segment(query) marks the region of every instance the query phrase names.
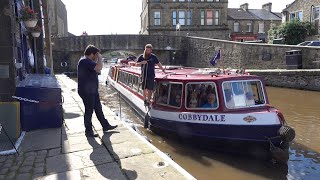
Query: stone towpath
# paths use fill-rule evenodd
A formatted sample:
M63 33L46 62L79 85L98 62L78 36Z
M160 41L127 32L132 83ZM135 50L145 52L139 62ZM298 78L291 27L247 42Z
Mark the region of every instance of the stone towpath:
M64 75L56 75L61 86L64 99L63 107L64 111L64 123L62 128L49 129L27 132L25 137L19 149L20 155L0 156L0 179L17 179L25 180L29 179L52 180L57 179L61 180L76 179L110 179L114 180L139 179L153 180L158 179L195 179L191 175L174 162L167 156L156 148L123 122L108 108L103 106L104 112L111 125L119 125L115 130L103 133L102 128L94 114L93 119L94 130L100 135L96 138L86 137L84 133L83 115L84 109L83 103L76 90L78 84Z

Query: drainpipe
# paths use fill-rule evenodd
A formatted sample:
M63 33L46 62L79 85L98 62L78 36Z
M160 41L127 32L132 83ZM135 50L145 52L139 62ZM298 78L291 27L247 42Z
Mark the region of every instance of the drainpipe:
M314 5L311 5L310 10L310 24L312 20L313 11Z
M150 9L151 11L150 4L150 0L147 0L148 8L148 16L147 14L148 18L148 27L147 25L148 31L148 35L150 35L150 21L151 23L150 18Z

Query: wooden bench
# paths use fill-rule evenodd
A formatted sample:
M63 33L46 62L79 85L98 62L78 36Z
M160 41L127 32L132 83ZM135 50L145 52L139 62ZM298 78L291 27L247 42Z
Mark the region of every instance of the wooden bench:
M316 69L320 69L320 58L316 58L314 62L313 60L312 63L314 63L316 65Z

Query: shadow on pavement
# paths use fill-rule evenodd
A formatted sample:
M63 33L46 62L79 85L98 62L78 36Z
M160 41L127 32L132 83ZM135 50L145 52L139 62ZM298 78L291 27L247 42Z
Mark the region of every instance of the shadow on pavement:
M100 138L104 140L101 145L94 138L90 137L86 137L89 143L93 148L93 152L91 153L90 158L92 160L96 167L99 173L104 177L108 179L137 179L137 173L136 171L128 170L122 168L120 159L117 154L113 151L112 146L112 144L110 140L111 135L115 133L121 133L117 131L111 131L104 133L102 137ZM115 163L109 163L108 166L100 166L99 162L95 162L95 158L93 157L95 153L95 151L100 148L96 148L99 144L102 148L106 148L112 158L114 162Z

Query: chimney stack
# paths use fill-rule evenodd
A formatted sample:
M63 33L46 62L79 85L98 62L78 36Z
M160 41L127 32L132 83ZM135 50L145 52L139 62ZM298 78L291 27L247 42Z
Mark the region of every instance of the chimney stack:
M247 3L240 5L240 9L241 8L245 11L249 10L248 9L249 4Z
M270 12L271 12L272 8L272 4L270 1L269 3L265 3L267 4L262 5L262 9L264 9Z

